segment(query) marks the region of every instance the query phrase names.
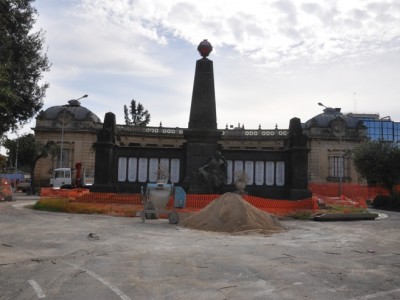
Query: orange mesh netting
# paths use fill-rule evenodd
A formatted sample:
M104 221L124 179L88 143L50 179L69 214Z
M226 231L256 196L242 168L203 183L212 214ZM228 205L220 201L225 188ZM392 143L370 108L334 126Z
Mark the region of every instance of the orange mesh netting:
M247 195L242 195L245 200L254 206L269 213L283 216L291 214L297 211L307 210L315 212L321 204L328 205L334 205L354 207L367 207L366 201L373 198L379 194L388 194L387 190L380 187L370 187L362 185L352 184L341 184L342 196L338 196L339 187L337 183L327 184L323 184L311 183L308 188L312 191L313 197L301 200L283 200L271 199ZM144 205L140 194L97 193L93 193L86 189L72 189L74 190L62 189L42 188L41 193L41 197L64 197L78 203L83 203L126 204L138 206ZM201 210L211 202L222 195L216 194L188 194L186 198L186 204L184 208L177 208L176 211L187 212L191 212ZM173 201L172 195L167 205L167 209L172 209Z

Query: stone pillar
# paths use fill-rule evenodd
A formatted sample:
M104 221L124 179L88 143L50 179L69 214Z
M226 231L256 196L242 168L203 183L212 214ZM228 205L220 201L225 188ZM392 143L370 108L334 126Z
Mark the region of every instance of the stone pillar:
M188 129L184 132L184 136L187 141L185 144L186 157L184 186L189 193L210 193L209 185L199 179L199 168L203 166L211 157L215 156L218 150L218 142L221 138L222 132L217 130L216 107L213 68L213 62L207 58L212 49L211 45L206 39L198 45L198 50L203 58L196 62L196 66L193 90L190 114Z
M213 62L207 58L202 58L196 62L196 66L192 98L189 122L188 128L191 129L206 130L208 131L217 129L216 114L216 106L214 85L213 66Z
M114 152L116 133L116 119L114 114L110 112L106 113L103 125L103 128L98 131L97 136L97 140L94 144L95 152L95 174L94 183L90 190L93 192L115 192L116 190L113 178L116 178L117 168L116 164L114 162Z
M293 200L297 200L306 198L311 197L311 193L308 189L308 154L310 150L307 146L307 136L303 133L300 120L299 118L293 118L290 120L289 131L289 141L290 163L290 198Z

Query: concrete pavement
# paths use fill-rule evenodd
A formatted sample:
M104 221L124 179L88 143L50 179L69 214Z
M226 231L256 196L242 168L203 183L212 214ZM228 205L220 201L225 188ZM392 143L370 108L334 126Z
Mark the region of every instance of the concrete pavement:
M282 220L288 231L268 236L255 234L245 235L234 235L191 230L172 225L165 220L149 220L144 223L138 218L125 218L96 215L81 215L35 211L23 208L24 204L31 203L34 199L18 198L14 203L0 203L0 299L124 299L336 299L398 299L400 295L400 278L398 274L400 266L400 213L384 212L388 217L372 221L322 223L309 221Z

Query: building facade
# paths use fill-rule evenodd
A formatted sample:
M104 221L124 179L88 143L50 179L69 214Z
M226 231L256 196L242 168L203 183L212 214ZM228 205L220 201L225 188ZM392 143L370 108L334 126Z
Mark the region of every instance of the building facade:
M374 141L398 143L400 142L400 123L395 121L391 120L390 116L380 117L379 114L362 114L350 113L348 115L361 120L367 129L367 134L368 138Z
M309 148L307 177L308 182L321 184L328 183L360 183L365 184L356 171L350 156L351 150L367 139L390 141L399 141L400 123L386 119L380 119L378 115L352 114L343 114L336 109L325 109L323 113L317 115L302 124L304 134L308 137L307 148ZM36 119L35 140L44 143L51 140L63 148L63 158L59 157L42 159L38 161L35 173L37 180L36 186L48 186L51 176L51 171L60 166L73 168L79 160L85 166L89 176L93 175L95 167L95 153L93 146L97 139L97 132L102 128L103 122L87 108L70 104L52 107L41 113ZM219 147L227 153L262 153L266 151L281 151L285 149L289 134L289 130L276 128L270 129L246 129L240 126L231 129L227 127L221 130ZM155 149L168 151L174 149L183 149L186 140L184 134L186 128L156 126L139 127L116 124L118 133L117 142L121 147L135 147L139 149ZM272 174L284 174L280 171L280 164L265 161L241 159L237 155L227 160L228 166L227 184L232 184L234 179L234 170L243 168L247 165L247 170L254 170L250 172L249 186L261 184L268 181L269 186L281 182L280 175L272 178ZM139 177L139 185L149 181L154 181L157 175L157 167L160 162L170 168L172 181L179 182L179 171L182 167L181 161L172 159L155 160L150 157L143 158L136 161L138 168L149 170L145 172L127 173L127 176ZM126 163L119 161L121 165L129 166L129 155Z
M35 133L35 140L44 144L49 141L54 141L62 150L62 155L40 159L37 164L35 170L36 186L41 187L49 186L52 170L61 167L74 168L77 162L82 162L88 176L93 176L95 167L95 152L93 146L97 139L97 132L103 127L103 122L87 108L75 102L51 107L41 112L36 119L36 125L33 129ZM289 130L276 128L272 129L246 129L242 126L231 129L227 127L221 130L221 139L218 144L220 148L230 152L239 151L247 152L252 151L282 151L285 147L285 142L288 138ZM155 126L141 127L117 124L118 135L116 142L122 147L135 147L139 149L162 149L166 151L170 149L182 149L186 141L184 135L186 128ZM248 170L257 166L257 170L260 169L259 163L237 160L228 160L228 175L227 180L228 184L233 184L234 169L239 169L246 165ZM151 181L155 180L157 165L153 160L147 160L145 164L149 164L150 172L141 175L140 182ZM173 160L168 162L172 169L171 178L174 182L179 182L177 172L181 166ZM249 179L249 184L260 184L260 180L251 175ZM268 185L275 185L275 178L268 177ZM271 163L269 163L267 173L273 173ZM265 176L264 170L259 172L258 178ZM165 159L161 162L166 164Z
M315 116L303 124L304 133L308 136L308 146L310 147L308 173L309 181L315 183L329 183L333 182L344 183L359 183L363 182L356 171L351 158L351 150L367 139L367 129L362 120L349 115L345 115L341 113L339 108L325 108L323 112Z
M54 106L40 112L36 119L36 125L33 129L35 134L35 141L45 144L49 141L55 142L60 148L60 154L56 157L49 157L38 161L35 168L35 185L38 187L45 187L49 186L53 169L61 167L74 168L77 162L81 162L85 171L87 177L94 177L95 154L93 148L93 144L96 140L97 131L102 127L102 122L95 114L85 107L81 106L80 102L76 100L70 100L67 105Z

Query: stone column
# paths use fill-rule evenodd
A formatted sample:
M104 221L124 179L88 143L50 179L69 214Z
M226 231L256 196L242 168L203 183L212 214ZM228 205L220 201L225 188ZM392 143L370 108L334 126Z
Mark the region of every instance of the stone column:
M93 192L115 192L116 190L114 180L116 177L117 169L116 171L117 166L114 162L114 153L116 133L116 122L115 115L110 112L106 113L103 125L103 128L98 131L97 136L97 140L94 144L95 152L95 174L94 183L90 190Z
M218 150L218 142L221 138L222 132L217 130L216 107L213 68L213 62L207 58L212 49L211 45L206 39L198 45L198 50L203 58L196 61L196 66L191 106L188 129L184 132L184 136L187 141L185 144L186 157L184 185L189 193L209 193L210 191L207 185L199 179L199 168L203 166L209 158L215 155Z
M311 193L308 189L308 154L310 150L307 146L307 136L303 133L300 120L299 118L293 118L290 120L289 131L289 141L290 163L290 194L290 198L293 200L297 200L306 198L311 197Z

